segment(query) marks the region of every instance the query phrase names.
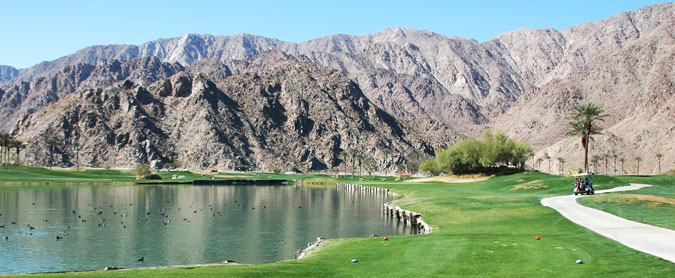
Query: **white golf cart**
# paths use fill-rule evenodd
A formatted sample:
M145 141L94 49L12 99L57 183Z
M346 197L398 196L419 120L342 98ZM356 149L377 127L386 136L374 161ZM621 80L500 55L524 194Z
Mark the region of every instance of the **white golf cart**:
M591 174L587 173L582 173L574 175L575 179L574 195L583 194L591 195L594 194L594 191L591 179Z

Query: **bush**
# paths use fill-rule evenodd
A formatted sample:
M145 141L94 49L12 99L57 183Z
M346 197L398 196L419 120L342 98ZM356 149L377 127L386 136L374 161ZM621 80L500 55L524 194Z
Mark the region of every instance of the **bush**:
M181 166L180 162L176 161L172 162L164 163L163 168L171 170L176 169L181 167Z
M435 159L431 159L433 160L428 160L423 163L422 164L420 167L420 171L431 174L432 175L437 175L441 172L437 163Z
M162 178L159 174L155 173L152 173L148 175L142 177L142 179L146 179L146 180L150 179L157 180L161 180Z
M420 168L422 171L434 174L444 173L449 174L462 174L483 171L489 171L503 166L512 165L519 168L523 168L527 159L533 152L532 148L526 143L517 141L498 131L494 136L490 130L486 130L482 141L474 138L467 138L448 148L439 150L436 154L436 159L425 162Z
M144 179L152 174L152 169L149 165L145 164L137 164L135 168L135 175L137 180Z
M675 169L671 169L671 170L664 172L663 175L667 175L674 176L675 174Z

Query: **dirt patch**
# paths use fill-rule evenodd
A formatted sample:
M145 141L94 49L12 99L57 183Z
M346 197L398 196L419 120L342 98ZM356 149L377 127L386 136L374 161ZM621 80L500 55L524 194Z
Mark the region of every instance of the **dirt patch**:
M640 203L644 203L652 207L664 205L675 205L675 198L670 198L652 195L634 194L608 194L606 195L600 195L595 197L594 200L601 203L607 202L618 203L635 204Z
M542 184L540 180L536 180L530 182L517 185L513 186L510 190L513 191L522 189L525 190L538 189L547 188L550 186Z
M467 183L480 181L487 180L490 176L438 176L434 177L419 179L409 180L404 182L410 183L431 182L457 183Z

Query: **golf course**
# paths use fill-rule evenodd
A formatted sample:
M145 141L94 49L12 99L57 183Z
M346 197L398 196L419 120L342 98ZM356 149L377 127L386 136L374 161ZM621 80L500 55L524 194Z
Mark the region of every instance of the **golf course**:
M404 196L393 203L405 209L422 213L423 219L433 227L432 234L383 237L328 239L302 259L257 265L219 265L170 267L106 271L35 274L30 277L293 277L598 277L667 277L675 273L675 264L657 257L634 250L571 222L552 209L541 205L540 200L547 197L572 194L573 177L555 176L535 171L496 176L473 182L463 183L395 181L393 177L364 177L364 182L346 176L339 180L323 174L243 174L213 173L205 178L216 177L303 179L307 184L356 183L377 187L384 187ZM578 202L628 219L671 229L675 228L675 176L605 176L593 176L594 188L600 190L636 183L653 185L636 191L584 197ZM17 169L0 171L0 183L15 184L19 181L30 183L121 183L134 181L132 172L112 170L94 170L70 171L22 167ZM186 179L204 178L200 173L179 172ZM160 173L166 181L176 172ZM583 264L576 264L576 260L583 260Z

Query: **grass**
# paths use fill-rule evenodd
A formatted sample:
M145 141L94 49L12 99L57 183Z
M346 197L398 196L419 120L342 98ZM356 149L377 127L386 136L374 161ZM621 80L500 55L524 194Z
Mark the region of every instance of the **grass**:
M653 185L652 187L648 187L628 193L612 193L593 196L577 200L580 204L602 210L610 213L630 220L675 230L675 177L671 176L640 177L636 176L627 176L618 178L627 183L644 183Z
M675 264L631 249L594 233L567 220L554 210L539 204L543 197L571 193L572 178L553 176L540 173L529 172L494 177L480 182L461 184L431 183L406 183L366 179L363 184L391 188L394 192L404 193L406 197L396 201L398 205L422 213L426 222L431 223L434 233L427 235L394 236L385 241L380 238L363 238L331 239L319 250L300 260L293 260L261 265L229 265L76 273L31 275L36 277L224 277L491 277L667 277L675 273ZM627 184L628 180L612 177L599 176L593 179L597 189L608 188ZM513 189L524 183L538 183L545 186ZM327 175L308 175L309 178L328 180ZM576 259L583 259L585 264L575 264ZM351 263L350 259L358 259L359 263ZM653 179L647 178L643 183L649 183ZM540 236L542 240L534 240L534 236ZM672 181L653 181L668 183Z

